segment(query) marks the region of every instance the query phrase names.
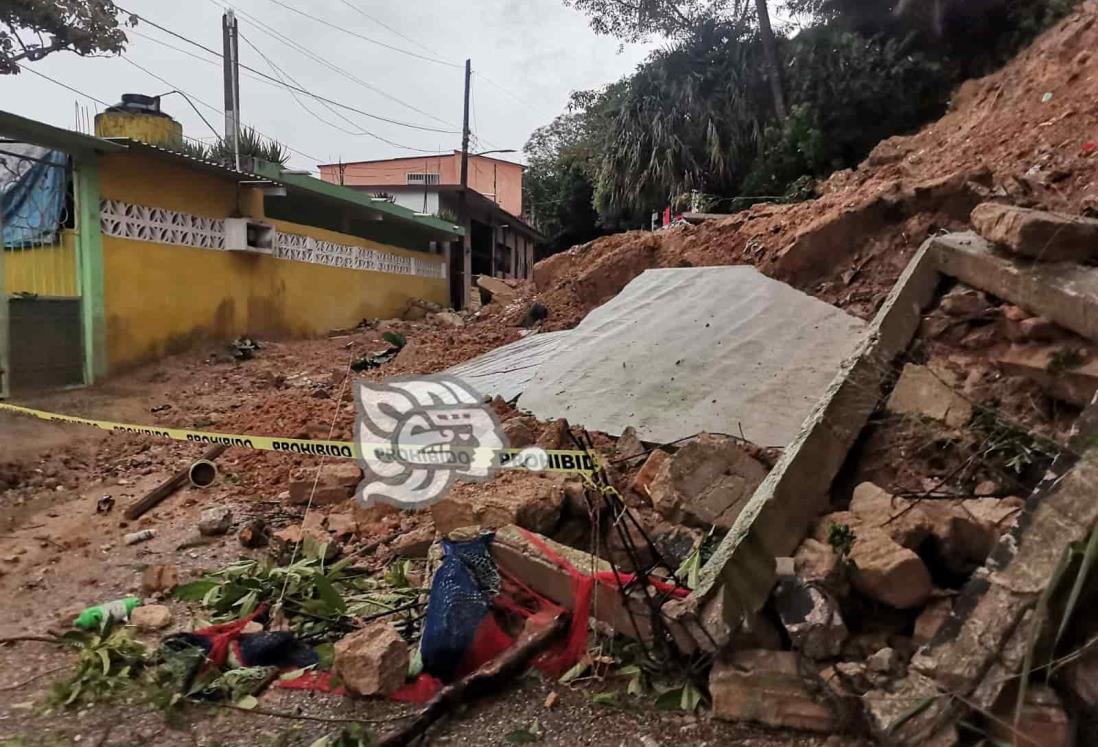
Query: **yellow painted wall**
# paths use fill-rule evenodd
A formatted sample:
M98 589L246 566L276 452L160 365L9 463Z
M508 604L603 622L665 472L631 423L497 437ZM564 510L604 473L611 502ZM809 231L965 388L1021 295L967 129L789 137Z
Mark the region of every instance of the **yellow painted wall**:
M448 280L344 269L259 255L152 243L103 236L108 359L111 371L185 349L205 340L226 340L245 334L270 338L323 334L332 329L352 326L364 318L396 316L412 297L422 297L444 305L448 304ZM103 198L172 209L216 219L240 214L238 206L251 207L253 217L259 203L254 190L242 189L239 201L236 186L216 176L130 154L102 158L101 187ZM442 263L442 257L401 249L330 231L279 221L270 221L280 230L344 244L356 245Z
M34 293L42 296L63 297L74 297L79 295L77 275L76 233L67 229L61 232L60 240L56 245L9 249L4 251L4 290L7 294L24 293Z

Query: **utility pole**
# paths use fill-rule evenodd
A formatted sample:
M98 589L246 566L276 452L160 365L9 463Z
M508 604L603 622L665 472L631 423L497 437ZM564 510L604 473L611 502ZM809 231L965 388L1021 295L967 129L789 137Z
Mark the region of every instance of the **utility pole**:
M467 59L465 65L464 90L464 104L459 201L459 210L464 230L462 258L462 288L461 292L462 306L467 307L470 301L469 296L472 279L471 257L472 253L471 226L472 221L468 214L468 199L467 195L468 183L470 130L471 60Z
M239 69L238 26L233 9L228 9L223 16L223 54L224 78L225 141L232 144L235 167L239 172L241 167L240 158L240 102Z

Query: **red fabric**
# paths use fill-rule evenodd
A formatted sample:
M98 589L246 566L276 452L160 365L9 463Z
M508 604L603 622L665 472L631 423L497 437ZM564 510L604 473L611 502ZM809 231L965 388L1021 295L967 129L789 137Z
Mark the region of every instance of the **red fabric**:
M212 626L194 631L196 635L207 637L211 640L211 648L207 655L203 671L207 671L212 668L221 669L225 666L229 653L230 645L234 643L247 624L266 611L267 605L264 603L247 616L235 621Z
M428 674L424 673L392 694L390 698L399 702L405 702L419 704L425 703L432 699L442 687L442 682Z
M286 689L305 690L343 695L348 693L342 685L333 685L333 673L328 671L313 671L304 672L300 677L288 680L278 680L274 683L275 687Z
M505 651L514 643L514 639L501 627L492 611L489 611L477 628L472 645L468 648L455 676L460 678L474 671L487 662L492 660Z

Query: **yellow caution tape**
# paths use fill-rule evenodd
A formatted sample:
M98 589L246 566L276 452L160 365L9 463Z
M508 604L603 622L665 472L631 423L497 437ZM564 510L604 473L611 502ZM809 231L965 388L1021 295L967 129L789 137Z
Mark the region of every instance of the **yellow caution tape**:
M0 402L0 410L33 417L47 422L79 424L114 433L125 433L195 443L227 446L296 454L353 459L360 458L357 445L353 442L298 439L250 435L216 433L175 428L121 423L97 420L61 414ZM504 469L590 474L595 470L596 457L589 452L578 450L538 450L533 453L529 450L511 449L485 449L491 452L496 465ZM465 449L453 447L453 451L479 452L483 449ZM380 443L372 446L389 450L391 444Z

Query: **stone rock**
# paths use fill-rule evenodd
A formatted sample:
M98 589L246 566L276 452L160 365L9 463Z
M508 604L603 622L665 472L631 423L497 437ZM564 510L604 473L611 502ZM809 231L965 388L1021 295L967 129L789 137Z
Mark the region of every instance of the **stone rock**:
M838 656L849 634L841 615L838 603L832 596L816 585L809 585L795 578L780 581L772 598L776 609L794 647L809 659L822 660Z
M478 288L487 293L491 302L496 302L504 304L508 303L517 296L517 290L504 279L482 275L477 277L476 282Z
M1006 335L1012 342L1056 342L1067 338L1071 335L1060 326L1048 319L1040 316L1032 316L1018 321L1005 327Z
M324 506L342 503L352 497L362 477L361 468L352 461L340 461L324 464L318 477L316 468L296 469L292 472L289 493L290 503L297 505L307 504L312 496L312 506Z
M635 493L651 500L650 485L665 463L671 459L671 455L665 451L658 449L649 454L644 464L634 477L629 488Z
M516 416L503 422L501 428L503 434L506 438L510 448L522 449L534 444L538 438L539 425L535 417L529 416Z
M130 615L130 624L143 631L161 630L169 626L172 620L172 614L170 608L164 605L143 605L134 609Z
M418 528L406 533L401 533L389 546L397 556L407 558L423 558L427 557L428 552L435 539L435 528L427 526Z
M350 692L361 696L389 695L401 687L407 676L409 664L409 648L397 630L387 622L372 624L347 636L336 643L334 649L333 670Z
M712 668L709 681L713 716L722 720L755 722L774 727L828 733L836 728L836 720L832 711L807 689L799 671L797 654L793 652L761 650L738 650L717 660Z
M400 510L388 504L377 504L368 507L357 501L352 503L352 515L355 522L359 529L359 533L362 533L362 528L379 523L385 518L399 515Z
M631 425L623 431L615 446L613 458L620 461L625 464L630 464L632 458L637 458L643 455L646 450L644 445L637 436L635 429Z
M566 515L576 518L588 519L590 515L586 487L582 481L577 479L567 479L563 484L562 488L564 496L564 511Z
M421 298L414 298L409 301L408 307L401 318L405 321L419 321L424 320L429 313L438 313L444 310L440 305Z
M993 203L982 203L972 211L971 218L973 226L979 234L989 241L1013 253L1049 262L1068 261L1082 263L1098 255L1098 220L1091 218Z
M217 536L225 534L230 529L232 522L232 514L230 508L223 506L215 506L202 511L198 524L198 530L201 535L206 536Z
M358 523L353 512L336 512L329 514L326 518L326 528L332 535L338 538L345 538L357 532Z
M660 467L648 487L654 508L669 521L688 524L706 529L712 526L728 529L767 474L767 469L743 450L735 440L727 437L703 434L685 445Z
M839 574L840 562L839 556L831 546L825 543L810 537L804 540L794 555L794 567L796 576L805 582L830 584L835 582Z
M902 665L901 657L894 648L886 647L877 651L866 660L866 670L879 674L898 674Z
M564 419L556 419L544 427L539 434L535 445L545 450L566 449L573 449L577 447L571 442L569 423Z
M948 597L931 600L916 619L914 627L913 640L917 645L926 645L951 616L953 607L953 600Z
M436 529L440 534L447 535L455 529L470 526L497 528L512 524L543 534L551 535L559 522L564 502L562 479L531 473L510 472L502 475L490 483L463 484L455 486L445 497L430 506Z
M995 360L1002 371L1008 375L1026 377L1039 385L1053 398L1081 407L1087 406L1098 392L1098 356L1090 346L1072 345L1014 345Z
M671 566L669 570L675 570L692 554L694 550L704 539L704 533L698 530L664 521L655 521L647 529L650 538L664 560Z
M945 295L940 302L939 308L950 317L967 318L978 317L988 314L993 308L983 293L970 287L958 286Z
M969 402L955 392L927 367L908 363L905 367L887 403L887 410L897 414L910 414L922 416L941 421L951 427L962 427L970 421L973 413L973 407Z
M988 719L987 738L998 744L1034 747L1072 747L1074 743L1074 726L1059 697L1051 687L1038 683L1030 683L1027 688L1020 719L1015 725L1015 713L1016 691L1008 689L993 708L994 719Z
M923 510L928 501L924 501L917 506L912 506L912 501L894 496L872 482L864 482L855 487L849 507L850 512L855 516L857 525L880 528L901 545L910 549L916 549L930 533L929 522Z
M932 593L931 577L927 568L917 554L894 541L889 535L879 529L863 528L856 531L856 535L849 558L854 568L852 576L853 586L865 596L898 609L910 609L922 606Z
M160 592L170 592L179 584L179 576L177 567L173 565L150 565L143 571L141 585L143 593L148 595Z
M255 518L250 520L238 531L237 536L238 540L243 547L254 549L264 547L269 541L269 536L265 521L260 518Z
M465 326L465 319L455 312L451 311L444 311L430 316L432 320L445 326L457 328Z

